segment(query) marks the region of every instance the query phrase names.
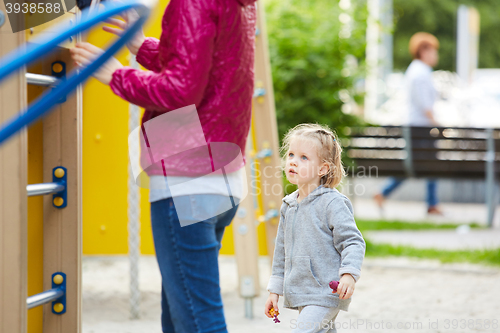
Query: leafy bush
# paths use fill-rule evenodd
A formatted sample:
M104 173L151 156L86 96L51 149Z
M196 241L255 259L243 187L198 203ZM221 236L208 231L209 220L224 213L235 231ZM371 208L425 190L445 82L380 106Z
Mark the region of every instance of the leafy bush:
M338 1L326 0L265 0L271 64L280 142L288 129L300 123L316 122L328 125L342 136L344 127L356 124L360 121L355 115L342 112L342 105L350 100L362 103L362 95L354 87L355 83L363 77L367 10L365 0L341 0L345 3L351 3L347 10L340 9ZM344 20L350 20L351 34L350 38L339 38L342 24L339 20L341 13Z

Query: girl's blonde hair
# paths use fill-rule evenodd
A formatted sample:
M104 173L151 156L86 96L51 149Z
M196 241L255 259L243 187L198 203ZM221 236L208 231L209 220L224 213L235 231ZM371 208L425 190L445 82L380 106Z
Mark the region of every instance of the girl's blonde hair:
M311 139L317 148L317 152L321 162L327 163L329 167L329 172L320 178L320 183L326 187L330 188L334 188L339 185L346 174L342 163L341 156L342 149L335 132L331 130L328 126L318 124L307 123L303 124L300 124L289 130L286 134L283 140L283 144L280 150L282 158L282 169L284 170L286 166L287 154L290 147L291 140L294 138Z

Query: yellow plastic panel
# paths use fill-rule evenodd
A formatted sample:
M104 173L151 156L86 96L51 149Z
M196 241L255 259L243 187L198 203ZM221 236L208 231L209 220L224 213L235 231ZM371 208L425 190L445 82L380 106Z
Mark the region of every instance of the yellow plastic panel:
M93 254L128 254L127 208L128 146L128 122L129 104L114 94L109 87L104 85L92 78L85 84L83 94L83 253L88 255ZM150 223L149 190L140 189L141 201L140 205L141 213L141 253L146 254L154 254L154 249ZM161 33L161 20L168 1L162 0L144 27L145 35L159 38ZM105 47L115 36L102 30L102 23L90 31L87 38L88 42L100 47ZM115 56L125 66L129 66L128 50L124 49Z
M128 250L127 211L127 181L128 149L127 143L128 131L128 103L113 94L110 88L100 83L94 79L90 79L84 87L83 100L83 213L83 254L92 255L126 254ZM141 189L140 217L141 221L141 254L155 254L151 228L149 196L149 189ZM168 1L161 0L158 6L144 28L146 36L159 38L161 34L161 20ZM112 39L112 35L103 31L101 25L93 29L88 35L87 41L99 47L103 47ZM233 233L232 224L226 229L222 243L221 254L234 254ZM267 251L265 241L265 229L263 223L258 227L259 245L259 254L266 255ZM123 65L129 65L128 52L125 48L117 56ZM262 198L259 198L259 206L262 207Z

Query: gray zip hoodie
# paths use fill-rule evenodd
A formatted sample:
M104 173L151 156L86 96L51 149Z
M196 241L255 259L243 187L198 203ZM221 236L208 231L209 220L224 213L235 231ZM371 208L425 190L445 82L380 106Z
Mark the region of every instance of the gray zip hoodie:
M298 190L284 197L280 217L275 245L271 276L267 288L269 292L284 296L284 307L297 310L299 306L314 305L329 307L337 307L342 310L347 311L352 298L346 299L339 299L338 293L333 293L329 286L329 281L338 280L345 273L351 274L357 283L360 277L360 272L365 253L366 244L354 220L352 204L348 198L337 190L320 185L299 203L297 202Z

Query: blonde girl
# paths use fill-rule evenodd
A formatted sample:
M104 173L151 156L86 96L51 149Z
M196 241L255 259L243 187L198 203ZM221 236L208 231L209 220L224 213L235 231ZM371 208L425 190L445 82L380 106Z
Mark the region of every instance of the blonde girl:
M335 133L325 125L315 124L300 124L288 131L283 141L283 166L288 182L297 185L298 189L284 198L280 211L280 219L277 234L272 267L272 272L267 288L270 294L265 304L265 314L271 318L269 311L273 308L277 313L279 296L284 296L284 307L300 311L298 318L291 321L290 326L294 333L336 332L334 321L340 310L347 311L355 288L355 284L359 279L366 246L363 238L355 223L352 205L348 198L335 188L340 184L345 174L341 159L342 149ZM328 284L333 280L339 281L337 291L333 293Z

